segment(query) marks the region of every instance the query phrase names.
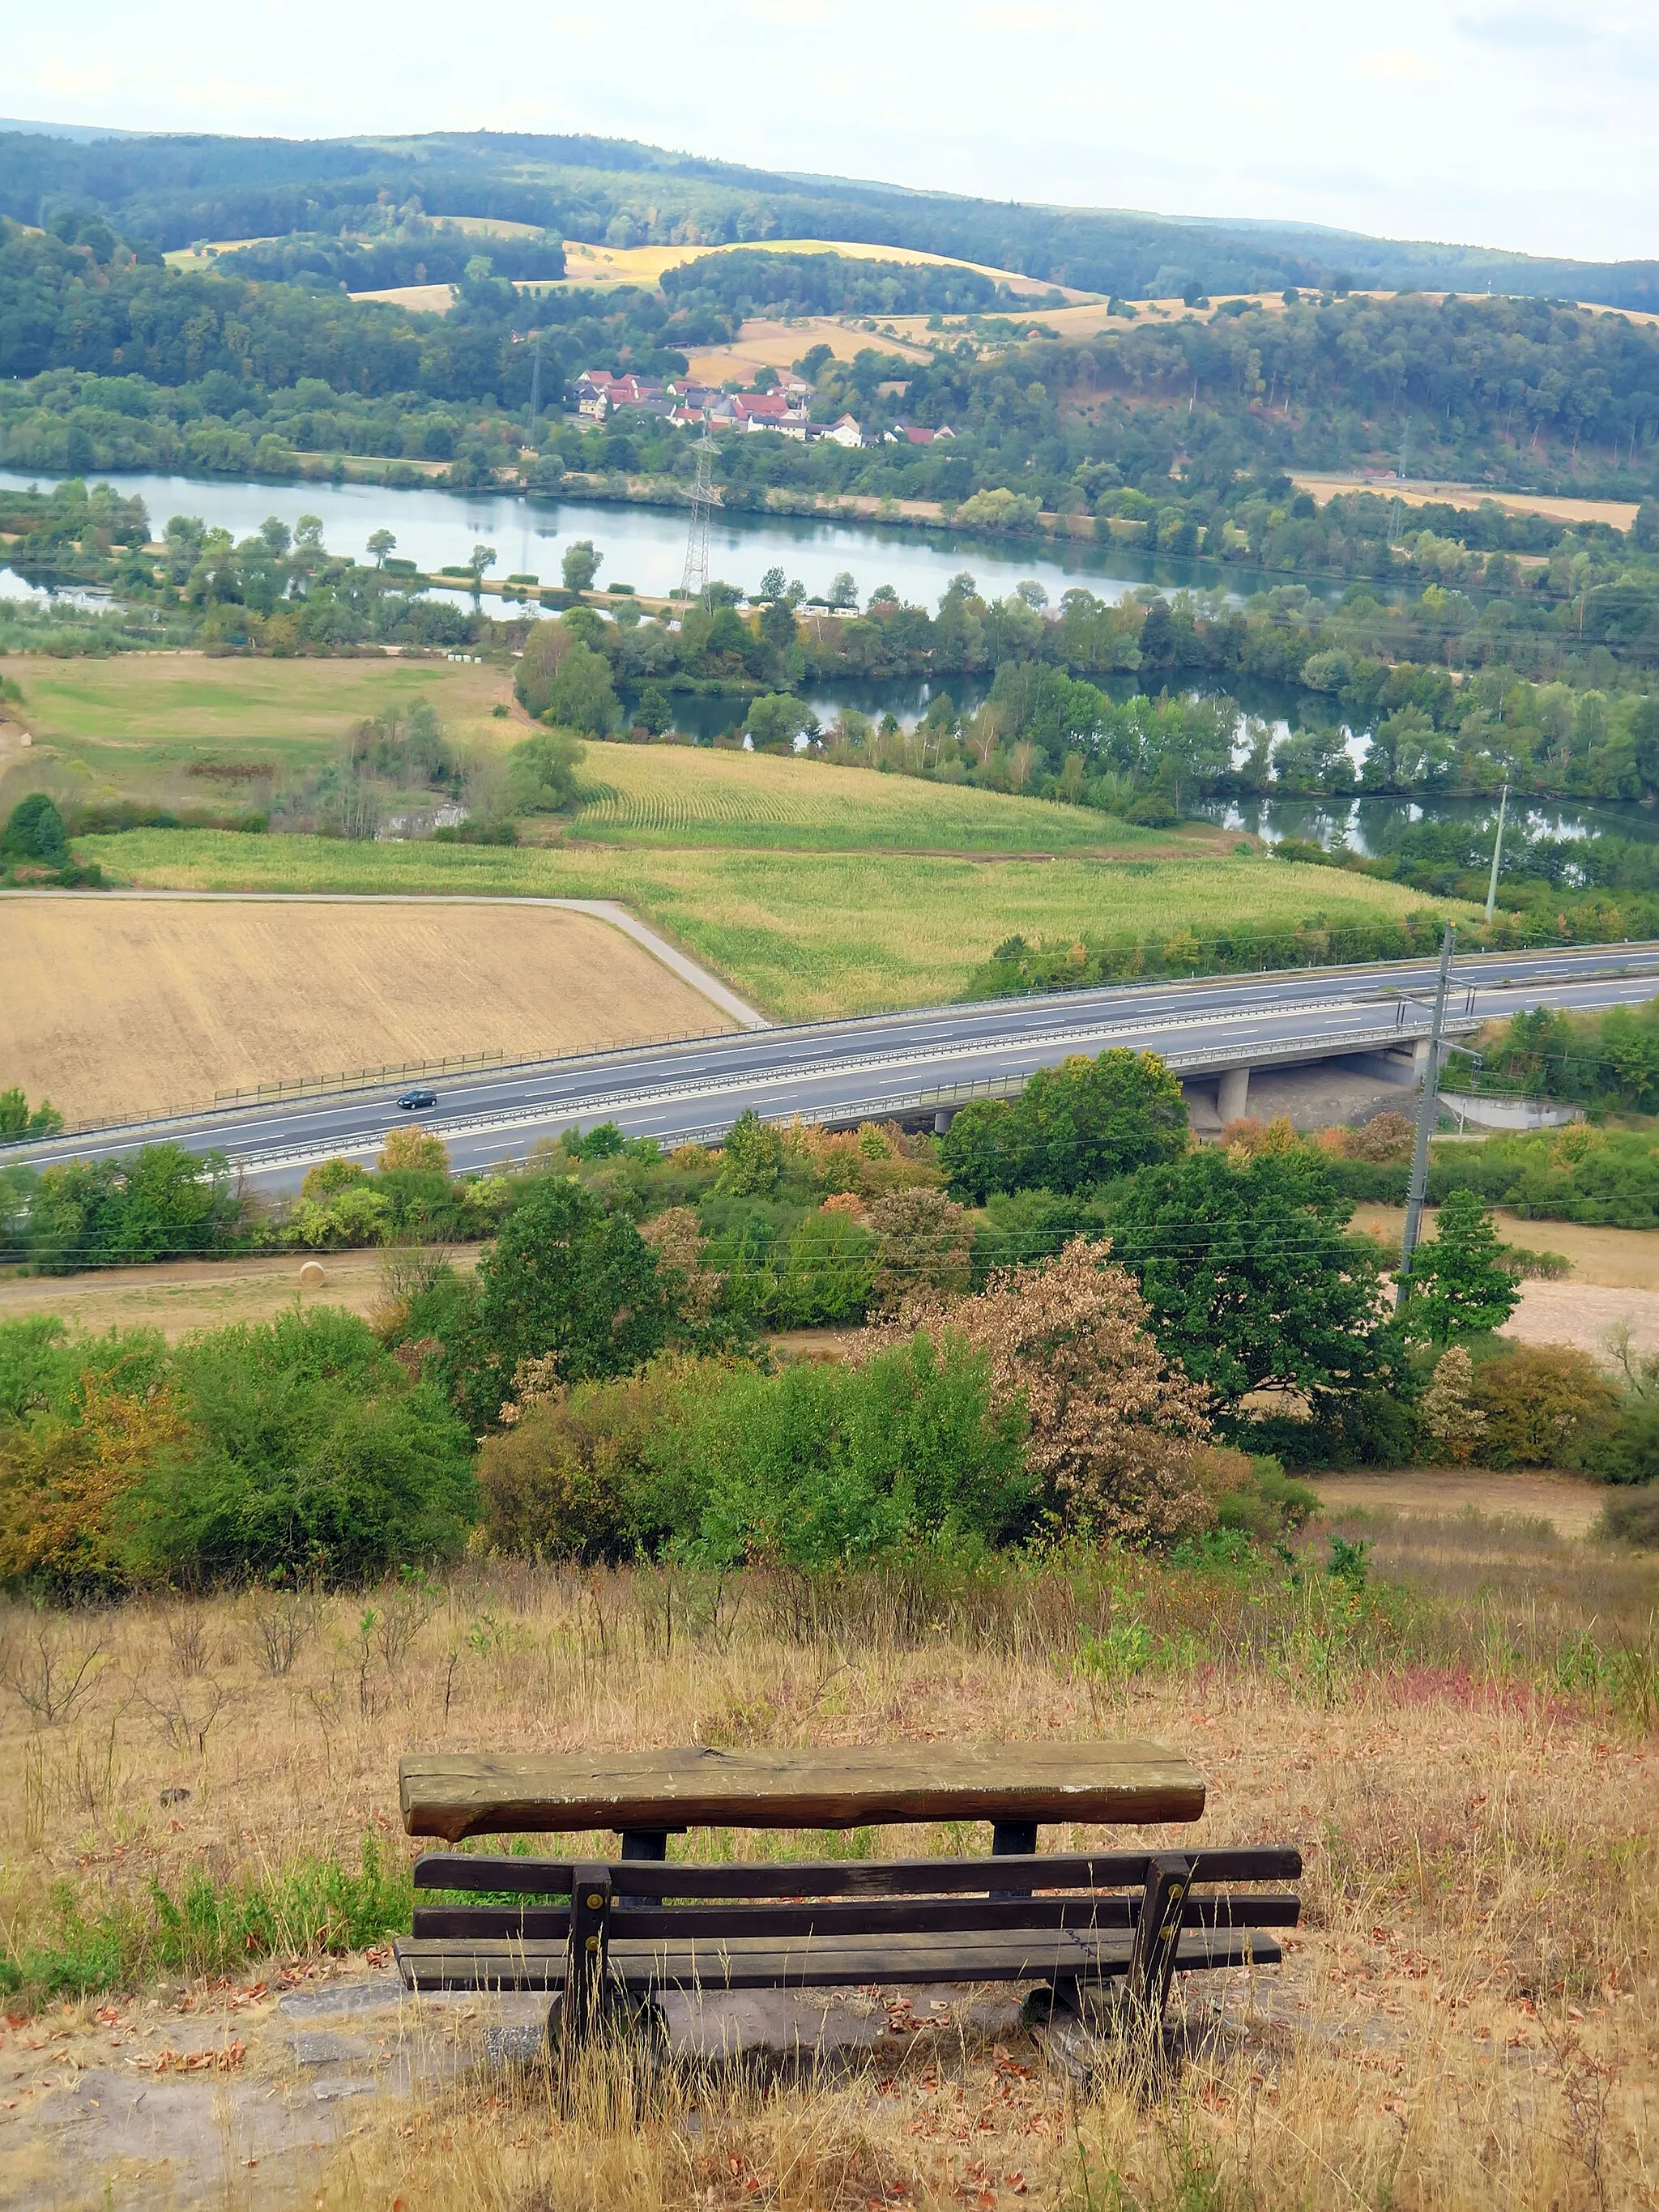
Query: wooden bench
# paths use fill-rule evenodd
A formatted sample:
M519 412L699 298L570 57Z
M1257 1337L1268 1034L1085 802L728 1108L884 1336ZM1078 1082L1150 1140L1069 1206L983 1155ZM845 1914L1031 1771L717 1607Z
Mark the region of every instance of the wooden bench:
M1281 1952L1267 1930L1296 1924L1300 1905L1294 1893L1241 1893L1232 1886L1296 1879L1302 1865L1294 1848L1038 1854L1040 1823L1149 1824L1195 1820L1204 1809L1204 1782L1185 1759L1154 1743L1127 1742L943 1748L930 1745L770 1753L708 1748L573 1757L411 1756L400 1764L405 1829L449 1842L489 1833L620 1832L617 1861L544 1860L440 1850L416 1861L415 1887L516 1901L421 1905L394 1954L412 1990L537 1990L557 1996L556 2020L568 2042L585 2039L617 1994L646 2005L667 1992L1001 1982L1040 1984L1055 2006L1076 2009L1078 1991L1121 1981L1134 2018L1156 2028L1175 1972L1277 1964ZM668 1836L698 1826L821 1830L934 1820L991 1821L992 1859L669 1863Z

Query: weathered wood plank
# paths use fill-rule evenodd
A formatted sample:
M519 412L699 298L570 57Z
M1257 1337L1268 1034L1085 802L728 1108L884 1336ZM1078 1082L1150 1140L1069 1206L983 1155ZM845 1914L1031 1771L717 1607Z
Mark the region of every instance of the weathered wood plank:
M617 1904L610 1922L611 1942L685 1940L701 1942L737 1937L791 1938L848 1936L960 1934L1018 1929L1125 1929L1139 1924L1141 1906L1139 1895L1049 1897L1021 1895L974 1899L898 1899L642 1906ZM566 1936L571 1917L568 1907L416 1906L411 1931L416 1938L520 1938L549 1942ZM1184 1926L1295 1926L1299 1917L1299 1901L1291 1895L1190 1899Z
M409 1754L400 1763L400 1796L407 1832L456 1841L472 1833L574 1832L708 1826L841 1828L872 1823L968 1818L1002 1822L1079 1821L1144 1824L1194 1820L1203 1813L1206 1785L1182 1756L1153 1742L1110 1743L1008 1743L966 1747L918 1744L770 1753L702 1747L655 1752L563 1755Z
M1063 1932L1034 1941L1021 1936L895 1942L756 1942L654 1945L611 1944L611 1978L635 1991L652 1990L922 1985L951 1982L1041 1981L1056 1977L1101 1981L1124 1975L1129 1964L1130 1937L1108 1932L1092 1939ZM393 1948L404 1980L416 1990L491 1989L552 1990L563 1987L566 1946L479 1939L466 1943L401 1939ZM1257 1930L1198 1930L1181 1936L1176 1960L1176 1971L1198 1971L1244 1964L1275 1965L1282 1956L1278 1943Z
M836 1862L612 1863L613 1888L617 1898L719 1899L979 1894L1017 1879L1042 1890L1137 1887L1145 1883L1150 1853L1039 1856L1026 1859L942 1859ZM570 1862L437 1851L421 1854L412 1869L415 1888L559 1898L570 1893ZM1190 1852L1196 1884L1298 1880L1304 1869L1300 1852L1294 1848L1243 1847Z

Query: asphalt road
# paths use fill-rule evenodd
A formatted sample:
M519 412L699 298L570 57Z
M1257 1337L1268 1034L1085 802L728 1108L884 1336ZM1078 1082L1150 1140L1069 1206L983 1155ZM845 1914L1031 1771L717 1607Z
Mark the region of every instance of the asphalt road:
M228 1155L250 1178L271 1189L297 1185L309 1164L335 1155L368 1159L396 1123L413 1118L445 1138L457 1170L480 1169L523 1154L538 1138L612 1119L628 1133L674 1141L719 1136L747 1106L769 1119L842 1120L915 1111L994 1091L1067 1055L1122 1045L1160 1053L1182 1077L1406 1047L1428 1030L1436 965L1430 962L1169 982L942 1007L830 1024L738 1033L474 1073L437 1085L438 1107L409 1117L395 1109L396 1086L266 1103L63 1137L0 1153L45 1167L70 1158L109 1158L162 1139ZM1474 955L1455 962L1450 1007L1455 1034L1537 1003L1589 1009L1659 996L1659 943L1519 955Z

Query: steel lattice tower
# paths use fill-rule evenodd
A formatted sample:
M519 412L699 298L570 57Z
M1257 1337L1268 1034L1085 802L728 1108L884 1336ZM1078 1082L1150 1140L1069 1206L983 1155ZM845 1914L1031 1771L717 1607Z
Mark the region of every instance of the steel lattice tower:
M696 474L691 496L691 513L682 581L682 598L698 602L706 597L709 582L710 524L713 507L721 502L712 480L712 464L715 448L706 419L703 436L696 447Z

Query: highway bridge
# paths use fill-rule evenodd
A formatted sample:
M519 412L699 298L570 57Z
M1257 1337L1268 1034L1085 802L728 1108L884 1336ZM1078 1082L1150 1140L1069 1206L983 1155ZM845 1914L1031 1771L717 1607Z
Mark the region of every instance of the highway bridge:
M250 1180L271 1191L296 1187L309 1165L334 1156L370 1161L390 1127L412 1118L444 1138L457 1170L482 1170L521 1157L538 1139L612 1120L629 1135L717 1141L747 1107L770 1119L846 1125L871 1118L927 1119L940 1127L965 1100L1014 1092L1036 1069L1117 1046L1158 1053L1184 1082L1215 1078L1224 1120L1247 1109L1249 1071L1330 1060L1351 1060L1414 1087L1426 1051L1437 964L1430 960L1127 985L1032 998L997 1000L821 1024L723 1034L594 1054L475 1070L435 1083L437 1106L410 1117L396 1108L400 1083L342 1089L70 1132L0 1151L0 1163L25 1159L37 1166L115 1157L159 1140L224 1153ZM1584 1011L1659 996L1659 942L1463 957L1454 962L1449 1032L1468 1035L1489 1019L1540 1005Z

